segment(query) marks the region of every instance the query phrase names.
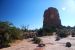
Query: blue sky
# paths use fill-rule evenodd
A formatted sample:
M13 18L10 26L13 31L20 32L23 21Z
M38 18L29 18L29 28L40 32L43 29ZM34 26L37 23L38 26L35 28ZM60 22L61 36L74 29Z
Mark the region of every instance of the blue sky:
M57 8L59 12L62 25L69 26L67 25L72 26L74 26L75 24L75 13L74 15L75 11L75 0L0 0L0 21L9 21L13 23L16 27L21 27L23 25L28 26L29 29L34 29L42 27L43 23L43 14L45 10L49 7L53 7Z

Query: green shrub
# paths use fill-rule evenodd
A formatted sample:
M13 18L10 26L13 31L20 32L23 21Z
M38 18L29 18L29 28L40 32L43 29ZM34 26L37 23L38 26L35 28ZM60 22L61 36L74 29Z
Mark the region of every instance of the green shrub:
M18 39L22 39L22 34L23 34L21 30L15 27L11 27L10 30L9 35L10 33L10 39L14 40Z
M67 37L67 34L62 32L63 33L59 33L58 36L62 38L65 37Z
M0 33L0 48L9 47L10 46L9 43L9 39L6 37L9 37L5 35L8 33Z
M37 30L37 34L38 32L37 36L43 36L43 29L41 28Z
M11 46L8 44L14 40L18 39L22 39L23 35L22 37L22 31L19 29L15 27L8 22L0 22L0 48Z
M60 39L61 38L57 36L55 41L59 41Z
M62 29L56 32L57 36L63 38L68 36L67 32L65 31L67 30Z
M72 33L72 37L75 37L75 33Z
M39 44L41 41L41 39L37 37L35 37L31 40L36 44Z

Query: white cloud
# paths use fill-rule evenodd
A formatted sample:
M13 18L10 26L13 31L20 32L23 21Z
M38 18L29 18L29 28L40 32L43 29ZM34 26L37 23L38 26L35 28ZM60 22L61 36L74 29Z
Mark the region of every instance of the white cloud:
M61 9L64 11L67 9L64 7Z
M66 2L66 6L70 12L74 12L75 10L75 1L73 0L69 0Z

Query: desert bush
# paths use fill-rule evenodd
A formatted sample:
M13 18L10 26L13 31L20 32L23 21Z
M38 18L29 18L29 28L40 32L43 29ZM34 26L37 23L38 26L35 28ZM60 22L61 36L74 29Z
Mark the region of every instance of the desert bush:
M37 38L38 37L33 37L32 41L35 41Z
M67 37L67 34L62 32L63 33L59 33L58 36L62 38L65 37Z
M43 36L43 28L41 28L37 30L37 36Z
M37 30L37 36L42 36L53 35L53 32L56 32L56 28L52 26L53 27L47 28L41 28Z
M9 31L10 39L14 40L18 39L22 39L23 32L19 29L15 27L12 27L9 29L10 33Z
M46 32L51 33L56 32L56 27L52 25L50 28L45 28L46 30Z
M21 30L24 32L28 32L29 30L28 31L28 26L22 26Z
M44 47L45 45L42 40L38 45L38 47Z
M75 37L75 33L72 33L72 37Z
M0 20L0 48L7 47L9 46L9 36L8 31L11 25L9 24L11 23L5 22L1 22Z
M66 30L60 29L60 30L56 32L57 36L61 37L62 38L69 36L68 35L66 32Z
M60 39L61 38L57 36L55 41L59 41Z
M56 29L56 27L52 26L49 28L43 28L43 33L45 36L48 35L53 35L53 31L54 32L58 31Z
M8 37L4 35L7 33L0 33L0 48L2 48L10 46L9 43L9 39L6 38Z
M69 42L67 42L66 45L66 47L71 47L71 43Z
M0 48L11 46L8 44L13 41L11 40L22 39L22 34L21 30L15 27L8 22L0 22Z
M41 41L41 39L37 37L35 37L31 40L36 44L39 44Z

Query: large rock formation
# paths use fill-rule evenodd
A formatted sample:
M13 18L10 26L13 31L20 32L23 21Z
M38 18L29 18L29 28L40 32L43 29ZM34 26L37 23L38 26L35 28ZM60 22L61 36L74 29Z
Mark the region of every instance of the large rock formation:
M44 14L43 18L44 16L43 24L43 29L50 29L51 27L56 28L60 28L61 24L59 13L57 9L53 7L49 7L51 8L46 9L44 13Z

